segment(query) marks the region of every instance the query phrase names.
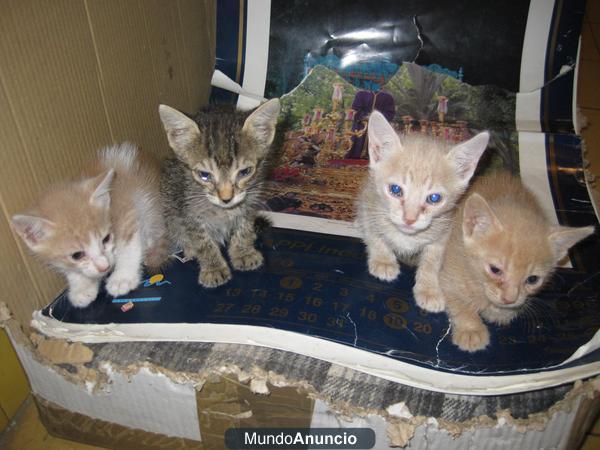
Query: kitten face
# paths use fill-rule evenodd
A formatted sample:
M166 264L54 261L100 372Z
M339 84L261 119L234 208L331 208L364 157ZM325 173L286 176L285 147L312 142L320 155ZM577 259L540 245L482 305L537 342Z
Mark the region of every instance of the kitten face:
M453 206L456 200L454 192L448 192L453 187L451 182L446 185L441 179L446 174L434 173L427 174L422 171L403 170L396 170L401 167L407 167L406 162L400 153L392 157L386 158L385 163L387 167L382 167L375 176L381 198L386 206L391 220L404 234L414 234L428 228L433 218L443 213Z
M472 263L474 270L478 270L484 285L484 290L487 300L495 306L500 308L517 309L523 305L528 297L538 292L551 273L555 262L545 239L536 239L538 245L535 249L531 247L532 242L517 242L506 232L500 231L467 246L467 250L474 259Z
M196 164L192 169L192 175L195 180L206 189L206 197L211 203L224 208L230 208L234 207L243 201L246 195L247 189L254 177L256 172L257 161L250 158L241 157L233 160L230 166L226 167L221 167L212 159L205 159Z
M32 251L51 265L64 272L76 272L89 278L103 278L114 266L114 238L111 231L109 187L113 177L112 170L95 178L89 179L55 188L42 197L31 213L15 215L12 219L12 226Z
M495 214L482 196L473 193L466 201L463 216L463 238L466 250L471 260L471 265L475 275L482 280L486 298L494 306L504 309L517 309L525 303L528 297L539 291L553 271L554 266L567 252L570 247L593 232L593 227L577 228L559 227L551 228L534 212L521 210L511 216ZM498 217L504 217L501 222Z
M415 234L428 228L434 218L452 209L466 188L481 155L487 146L489 135L484 132L465 142L449 149L431 139L420 137L411 137L402 142L383 115L375 110L370 116L368 128L370 163L370 172L375 181L379 195L391 221L405 234Z
M259 181L260 166L265 157L274 138L276 123L280 108L279 99L273 99L260 106L244 121L242 116L231 111L224 112L208 111L199 115L196 122L179 112L165 105L161 105L159 110L170 145L179 159L187 165L194 180L203 188L205 196L212 204L224 208L233 208L243 202L247 194Z

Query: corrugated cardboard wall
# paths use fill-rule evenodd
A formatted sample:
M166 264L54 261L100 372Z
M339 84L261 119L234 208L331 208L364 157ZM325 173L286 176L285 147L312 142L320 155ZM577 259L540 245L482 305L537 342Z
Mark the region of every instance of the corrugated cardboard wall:
M45 3L33 0L3 0L0 21L0 270L1 275L0 301L6 302L21 323L28 324L32 311L48 303L64 286L64 281L33 258L9 226L9 217L25 209L45 187L58 180L75 177L99 147L128 139L160 157L169 152L157 113L158 103L165 103L190 113L207 102L214 60L215 0L54 0Z

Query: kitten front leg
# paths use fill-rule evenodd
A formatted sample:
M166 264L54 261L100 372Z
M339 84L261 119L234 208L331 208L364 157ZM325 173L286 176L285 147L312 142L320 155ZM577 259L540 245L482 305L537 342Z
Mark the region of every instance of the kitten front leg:
M385 281L393 281L400 273L400 266L397 260L396 256L386 243L381 239L375 236L367 237L365 236L363 240L365 241L368 257L368 267L370 274L379 279Z
M143 252L142 243L140 237L139 232L135 232L129 241L121 242L116 242L115 255L115 268L107 280L106 287L107 292L114 297L126 294L137 287L141 281Z
M66 276L69 287L67 296L72 305L79 308L84 308L93 302L96 298L98 294L100 282L100 279L91 279L77 273L67 273Z
M439 275L443 259L445 246L445 241L429 244L423 249L417 270L413 292L417 305L424 310L431 312L439 312L444 310L445 306L445 300L439 284Z
M256 239L256 234L254 230L254 217L252 220L244 219L243 221L234 232L230 240L228 251L232 265L237 270L244 271L257 270L263 263L264 259L262 254L253 246Z
M200 266L200 270L198 278L198 283L204 287L211 288L224 284L231 279L231 272L227 263L221 253L219 245L215 242L205 233L200 230L188 231L186 242L184 242L184 253L186 257L192 257L196 259Z
M467 306L462 305L459 311L450 311L449 317L452 329L452 342L464 351L473 352L483 349L489 345L490 339L489 331L477 312ZM457 304L462 299L453 299Z

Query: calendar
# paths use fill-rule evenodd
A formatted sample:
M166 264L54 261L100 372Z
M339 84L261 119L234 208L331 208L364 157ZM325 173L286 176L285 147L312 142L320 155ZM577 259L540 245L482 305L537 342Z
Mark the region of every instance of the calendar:
M60 322L60 326L87 325L92 333L95 327L114 324L142 324L147 336L156 325L162 330L169 329L169 339L176 335L178 325L193 324L180 339L190 339L190 329L200 332L205 327L227 330L226 342L266 345L263 336L268 331L273 347L306 354L308 346L302 344L304 336L313 342L335 343L340 350L358 351L357 361L365 351L383 361L393 360L443 372L473 375L506 375L568 367L560 365L580 347L592 339L600 325L600 279L571 269L559 270L550 286L533 300L535 313L524 314L508 326L488 324L491 334L491 345L484 350L474 353L463 352L451 343L446 313L429 313L420 309L413 300L414 269L404 265L399 279L389 283L381 282L368 274L363 243L354 238L283 229L270 229L260 238L259 247L265 256L265 265L256 272L234 272L232 280L216 289L203 288L197 284L198 266L194 261L176 261L163 273L147 277L137 289L120 298L113 298L104 293L86 309L73 308L64 294L42 311L42 316ZM581 364L598 361L597 351L590 353L570 364ZM202 339L219 341L223 332ZM128 303L134 306L124 311L122 306ZM132 341L140 336L130 335Z

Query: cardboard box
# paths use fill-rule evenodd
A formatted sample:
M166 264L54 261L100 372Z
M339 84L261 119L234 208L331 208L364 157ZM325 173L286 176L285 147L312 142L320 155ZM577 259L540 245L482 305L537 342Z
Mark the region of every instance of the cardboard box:
M501 396L478 396L443 394L402 385L360 372L300 355L260 347L192 342L130 342L87 345L45 338L36 334L26 337L17 322L4 312L0 323L6 327L29 377L40 415L49 432L57 436L112 448L185 448L224 449L223 437L226 429L234 427L330 427L337 428L366 427L376 431L376 449L398 447L417 448L488 448L493 449L576 448L599 409L600 378L532 392Z
M207 102L214 61L215 2L211 1L171 0L93 2L60 0L47 3L27 0L5 2L0 20L3 38L0 43L0 60L2 64L2 88L0 92L0 134L2 160L0 166L0 202L3 206L0 224L0 268L5 278L2 301L6 302L21 323L28 324L33 310L40 308L64 288L64 280L32 259L24 245L10 229L10 216L28 207L43 189L57 180L76 177L98 148L125 140L135 142L143 149L159 156L165 156L169 149L157 111L160 102L185 111L193 111Z

